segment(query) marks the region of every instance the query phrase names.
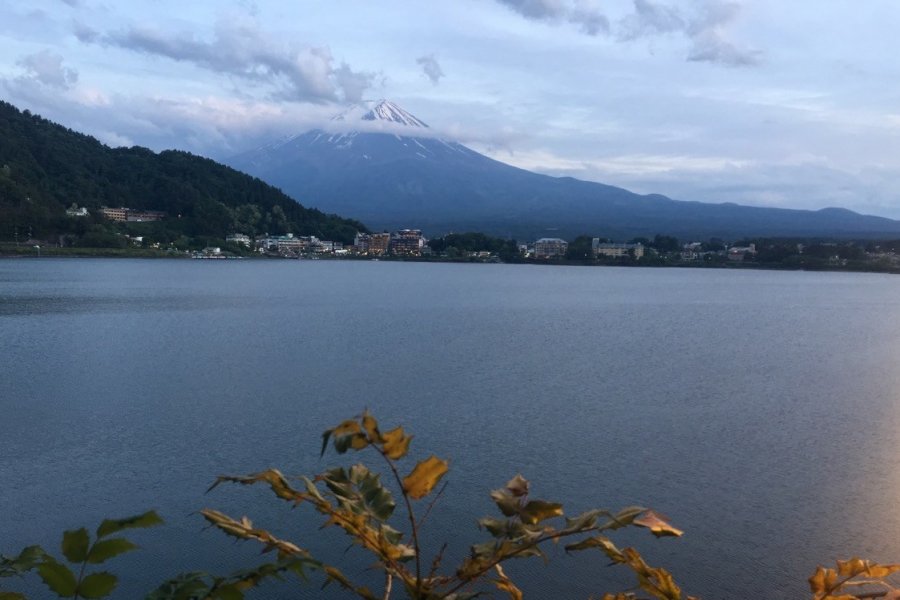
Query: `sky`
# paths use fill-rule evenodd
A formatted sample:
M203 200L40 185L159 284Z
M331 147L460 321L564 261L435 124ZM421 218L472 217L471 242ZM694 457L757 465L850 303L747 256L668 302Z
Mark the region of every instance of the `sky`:
M604 182L642 193L661 193L677 199L811 209L839 206L869 214L900 218L900 21L900 4L894 0L511 0L290 0L217 0L117 2L110 0L0 0L0 98L114 146L142 145L157 150L179 148L221 160L273 140L320 126L351 102L387 98L428 123L435 135L461 142L496 159L537 172Z

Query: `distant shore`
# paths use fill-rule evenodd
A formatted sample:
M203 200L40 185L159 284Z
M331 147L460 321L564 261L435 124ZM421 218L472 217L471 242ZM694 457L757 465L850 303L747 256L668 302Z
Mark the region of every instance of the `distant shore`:
M850 272L900 274L900 268L892 265L865 263L834 264L811 262L803 264L789 264L745 262L721 263L705 263L697 261L662 261L658 260L622 261L545 260L526 258L513 261L504 261L494 258L488 259L435 257L351 256L340 257L328 256L303 257L294 259L263 255L224 256L216 260L232 260L236 259L257 261L286 260L362 261L403 262L455 264L513 264L555 266L652 268L687 268L735 270ZM87 248L72 248L42 247L39 255L36 248L20 246L16 252L10 252L8 247L0 250L0 259L81 258L160 259L193 260L192 256L183 252L175 253L153 249Z

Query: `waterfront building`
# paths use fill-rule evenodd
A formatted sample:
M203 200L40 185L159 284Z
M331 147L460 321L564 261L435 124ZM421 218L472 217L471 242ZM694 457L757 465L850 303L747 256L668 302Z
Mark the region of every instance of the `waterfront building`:
M624 243L601 243L599 238L592 238L592 251L595 258L601 256L614 258L633 257L636 259L642 258L644 254L644 248L642 244L638 243L634 244Z
M238 244L241 244L247 247L251 247L251 241L250 237L244 234L238 233L234 233L226 236L226 242Z
M420 230L414 229L404 229L394 232L390 237L390 252L395 255L406 256L420 256L425 242Z
M357 254L378 256L387 254L390 248L391 234L387 233L375 233L371 234L361 233L357 233L354 242L354 249Z
M558 238L542 238L534 242L534 257L540 259L560 258L565 256L569 244L565 240Z

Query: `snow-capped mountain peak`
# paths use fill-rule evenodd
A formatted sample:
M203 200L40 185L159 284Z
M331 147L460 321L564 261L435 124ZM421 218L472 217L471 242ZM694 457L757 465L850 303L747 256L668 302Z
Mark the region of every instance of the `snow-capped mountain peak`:
M384 99L376 101L362 102L353 106L333 117L332 120L350 122L361 120L366 121L383 121L406 126L428 128L428 125L396 104Z

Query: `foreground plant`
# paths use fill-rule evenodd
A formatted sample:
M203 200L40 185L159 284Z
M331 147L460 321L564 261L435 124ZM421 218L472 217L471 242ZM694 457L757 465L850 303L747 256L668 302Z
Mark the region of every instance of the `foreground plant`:
M118 584L118 578L110 572L104 571L86 573L92 565L99 565L116 556L137 549L137 545L123 537L109 537L124 530L157 526L163 521L155 512L151 511L124 519L104 520L97 529L93 541L89 532L84 528L64 532L61 543L62 554L71 567L59 560L39 546L28 546L16 557L0 556L0 577L21 577L30 571L36 571L40 578L50 591L60 598L91 599L104 598L110 595ZM26 596L20 593L0 590L0 600L24 600Z
M819 566L813 576L808 579L814 600L859 600L879 598L886 600L900 600L900 590L891 583L889 577L900 570L900 564L882 565L855 557L845 561L836 560L836 570Z
M331 441L337 453L369 451L385 464L387 476L399 492L405 518L405 533L389 522L398 506L393 492L382 481L381 476L362 464L331 469L312 478L300 477L291 481L278 470L272 469L247 476L224 476L217 478L210 490L223 483L267 484L278 498L296 505L308 504L324 517L323 528L336 527L348 535L354 544L370 552L385 577L384 588L376 592L354 582L336 567L313 560L309 552L293 542L281 540L265 530L256 528L247 517L237 520L210 508L200 512L210 523L232 537L263 543L264 550L276 552L280 563L296 560L325 574L325 585L335 583L366 600L388 599L397 588L410 600L462 600L477 597L492 587L515 600L522 598L522 592L503 570L503 564L511 559L546 558L542 547L565 540L565 551L599 550L614 564L625 565L637 575L637 588L659 600L681 600L682 592L666 570L649 566L635 548L618 548L607 533L626 527L643 527L659 537L683 534L654 512L637 506L615 511L597 509L567 518L560 503L531 498L529 482L519 474L491 495L502 516L482 518L478 523L491 537L471 547L470 555L452 571L443 567L443 549L435 556L423 557L422 524L440 497L442 488L435 492L449 468L448 461L432 455L420 461L404 475L400 464L408 455L412 438L400 427L383 432L374 417L366 413L356 419L348 420L323 433L322 455ZM634 598L633 592L602 596L608 600Z

